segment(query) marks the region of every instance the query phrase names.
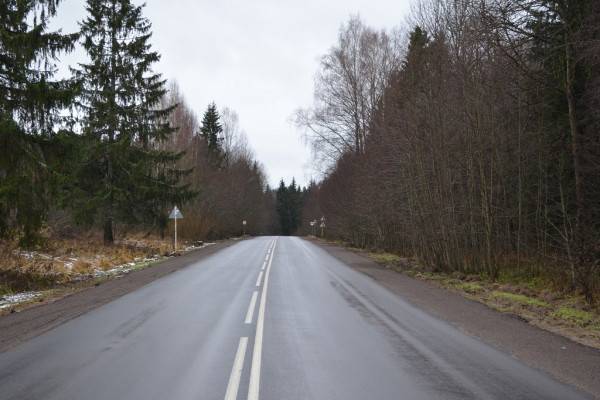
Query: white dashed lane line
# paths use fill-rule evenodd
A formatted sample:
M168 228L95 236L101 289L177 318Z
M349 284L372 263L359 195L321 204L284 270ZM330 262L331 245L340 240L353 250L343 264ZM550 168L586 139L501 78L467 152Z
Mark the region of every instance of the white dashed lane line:
M247 313L246 312L245 324L250 324L252 323L254 311L258 295L258 291L254 291L252 296L251 299Z
M248 341L248 337L241 337L239 342L228 384L224 400L236 400L239 387L244 364L245 355Z

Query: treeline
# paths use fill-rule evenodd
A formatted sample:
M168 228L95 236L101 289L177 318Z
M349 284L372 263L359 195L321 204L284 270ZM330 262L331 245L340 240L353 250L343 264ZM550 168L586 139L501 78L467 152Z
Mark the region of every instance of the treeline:
M172 83L168 96L165 100L167 105L178 104L170 119L170 123L179 129L162 145L169 151L183 154L177 163L178 168L190 172L182 180L196 191L196 196L182 208L184 219L180 225L182 237L193 238L221 238L243 234L268 234L279 231L275 209L275 195L268 186L267 179L262 166L255 158L248 144L246 135L240 126L238 117L234 110L225 107L220 113L214 104L209 105L200 122L194 112L187 104L177 85Z
M56 15L59 0L27 0L0 2L0 239L16 240L23 246L35 246L43 236L39 232L55 229L53 218L60 216L63 226L65 219L83 227L102 229L105 244L114 243L117 226L121 233L133 227L164 233L168 223L168 213L173 204L186 205L184 235L198 239L227 236L242 233L242 219L248 220L249 231L257 233L268 228L267 218L274 218L274 198L267 188L262 168L254 159L239 130L235 113L225 110L223 122L214 105L210 105L200 125L175 86L168 90L166 81L152 69L161 56L150 47L151 22L143 16L143 6L136 6L129 0L88 0L86 4L87 16L79 23L80 31L72 34L48 30L48 22ZM60 55L74 50L79 45L87 54L86 61L71 69L71 76L65 79L55 78Z
M325 172L325 178L312 193L311 212L327 217L327 235L348 241L356 246L377 248L413 256L426 266L439 271L483 274L495 280L503 275L549 278L565 290L580 290L590 302L598 296L600 275L600 3L593 0L460 0L425 0L415 4L406 36L371 29L355 17L340 29L339 41L322 60L315 87L315 105L298 113L297 122L304 127Z
M288 186L282 179L276 193L276 207L279 223L279 232L283 235L292 235L297 233L302 224L302 212L303 206L307 193L306 189L303 189L296 184L295 179L292 179L292 182Z

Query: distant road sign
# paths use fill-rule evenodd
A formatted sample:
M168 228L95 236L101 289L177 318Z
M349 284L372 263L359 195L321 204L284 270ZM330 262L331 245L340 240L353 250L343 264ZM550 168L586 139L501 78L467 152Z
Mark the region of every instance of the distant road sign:
M170 219L183 219L183 216L177 206L174 206L169 216Z

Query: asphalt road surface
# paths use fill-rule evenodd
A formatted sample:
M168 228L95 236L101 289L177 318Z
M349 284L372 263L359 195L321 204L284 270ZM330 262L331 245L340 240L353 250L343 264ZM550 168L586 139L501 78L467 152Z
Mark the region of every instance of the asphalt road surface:
M263 237L240 242L51 330L0 355L0 399L161 399L263 399L268 400L307 399L332 400L405 399L409 400L460 399L584 399L585 395L520 362L412 306L364 275L353 270L312 243L299 238Z

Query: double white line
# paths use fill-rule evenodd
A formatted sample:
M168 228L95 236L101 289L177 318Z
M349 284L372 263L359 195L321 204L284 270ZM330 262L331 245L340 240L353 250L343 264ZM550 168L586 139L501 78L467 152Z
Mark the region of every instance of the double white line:
M259 400L259 392L262 355L262 348L264 328L264 320L269 276L273 259L276 243L276 239L268 251L256 283L256 287L260 287L262 277L264 276L264 282L260 300L253 351L248 394L247 400ZM230 376L225 396L225 400L236 400L243 369L245 355L248 341L248 337L241 337ZM245 319L245 324L251 324L258 295L258 291L254 291L252 295L247 313Z
M269 261L266 270L259 308L257 320L252 362L251 366L249 387L247 400L258 400L259 398L260 375L261 371L262 349L264 326L264 320L269 277L272 264L275 247L277 243L276 240L271 249Z

